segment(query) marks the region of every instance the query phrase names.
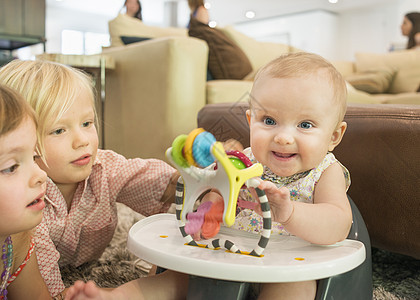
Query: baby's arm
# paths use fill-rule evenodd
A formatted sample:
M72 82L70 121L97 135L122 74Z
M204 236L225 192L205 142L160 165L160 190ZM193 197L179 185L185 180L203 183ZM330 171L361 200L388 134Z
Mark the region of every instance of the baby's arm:
M275 185L270 182L263 182L259 187L265 191L270 203L273 220L282 223L289 232L306 240L312 243L319 244L332 244L346 238L350 228L352 220L351 209L346 194L346 190L345 181L341 166L337 162L326 169L322 175L316 186L314 194L314 204L291 201L288 189L284 188L278 189Z

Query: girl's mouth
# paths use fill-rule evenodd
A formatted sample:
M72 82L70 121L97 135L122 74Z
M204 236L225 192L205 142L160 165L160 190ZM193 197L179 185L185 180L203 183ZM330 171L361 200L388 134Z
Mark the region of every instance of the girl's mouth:
M40 197L36 199L26 206L29 208L36 210L40 210L44 209L45 205L45 203L43 199L43 197Z
M35 199L34 201L27 205L27 207L29 207L35 205L41 201L41 199Z
M91 157L90 155L84 155L77 159L72 162L72 163L76 165L83 166L89 164Z

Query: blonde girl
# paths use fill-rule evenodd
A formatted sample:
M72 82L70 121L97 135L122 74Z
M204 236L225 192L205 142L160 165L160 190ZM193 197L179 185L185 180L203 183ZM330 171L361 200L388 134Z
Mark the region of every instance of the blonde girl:
M35 110L39 117L38 137L40 158L36 161L48 175L46 193L46 206L42 223L38 226L36 232L37 252L41 273L53 297L65 290L61 277L59 266L68 265L77 266L100 257L112 238L117 224L117 211L116 202L124 203L145 216L161 212L166 212L174 198L176 181L179 176L174 169L162 161L154 159L127 159L113 151L98 149L98 141L92 79L81 71L60 64L44 61L27 61L15 60L0 69L0 82L15 88L19 91Z

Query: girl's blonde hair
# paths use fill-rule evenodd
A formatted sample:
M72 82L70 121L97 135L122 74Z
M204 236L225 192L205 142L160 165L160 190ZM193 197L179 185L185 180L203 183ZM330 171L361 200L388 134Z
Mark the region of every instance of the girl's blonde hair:
M92 100L92 106L95 112L95 100L93 83L91 78L87 74L80 70L57 63L46 61L25 61L15 59L0 69L0 83L13 88L19 92L35 111L38 118L38 128L37 133L39 154L45 160L44 138L47 126L56 123L69 108L82 91L87 92Z
M283 55L273 60L259 70L255 76L254 85L263 77L266 76L273 78L289 78L310 76L321 72L325 79L329 81L333 94L334 99L332 99L339 107L339 123L343 120L347 107L347 89L345 81L342 76L332 64L322 57L316 54L304 52L299 52ZM250 104L252 104L252 99L250 98Z
M35 125L37 124L36 116L33 110L19 93L12 89L4 85L0 85L0 137L18 128L21 123L28 117L34 121Z

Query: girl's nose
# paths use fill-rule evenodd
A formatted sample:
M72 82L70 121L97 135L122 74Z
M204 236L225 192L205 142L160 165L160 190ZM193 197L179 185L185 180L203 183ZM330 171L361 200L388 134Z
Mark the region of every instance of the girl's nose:
M86 146L89 144L89 138L87 134L88 133L83 132L83 130L79 130L75 132L73 138L73 148L75 149Z
M41 185L45 183L47 178L47 176L46 172L41 169L38 165L38 164L34 162L34 166L33 173L31 181L31 185L34 186Z

